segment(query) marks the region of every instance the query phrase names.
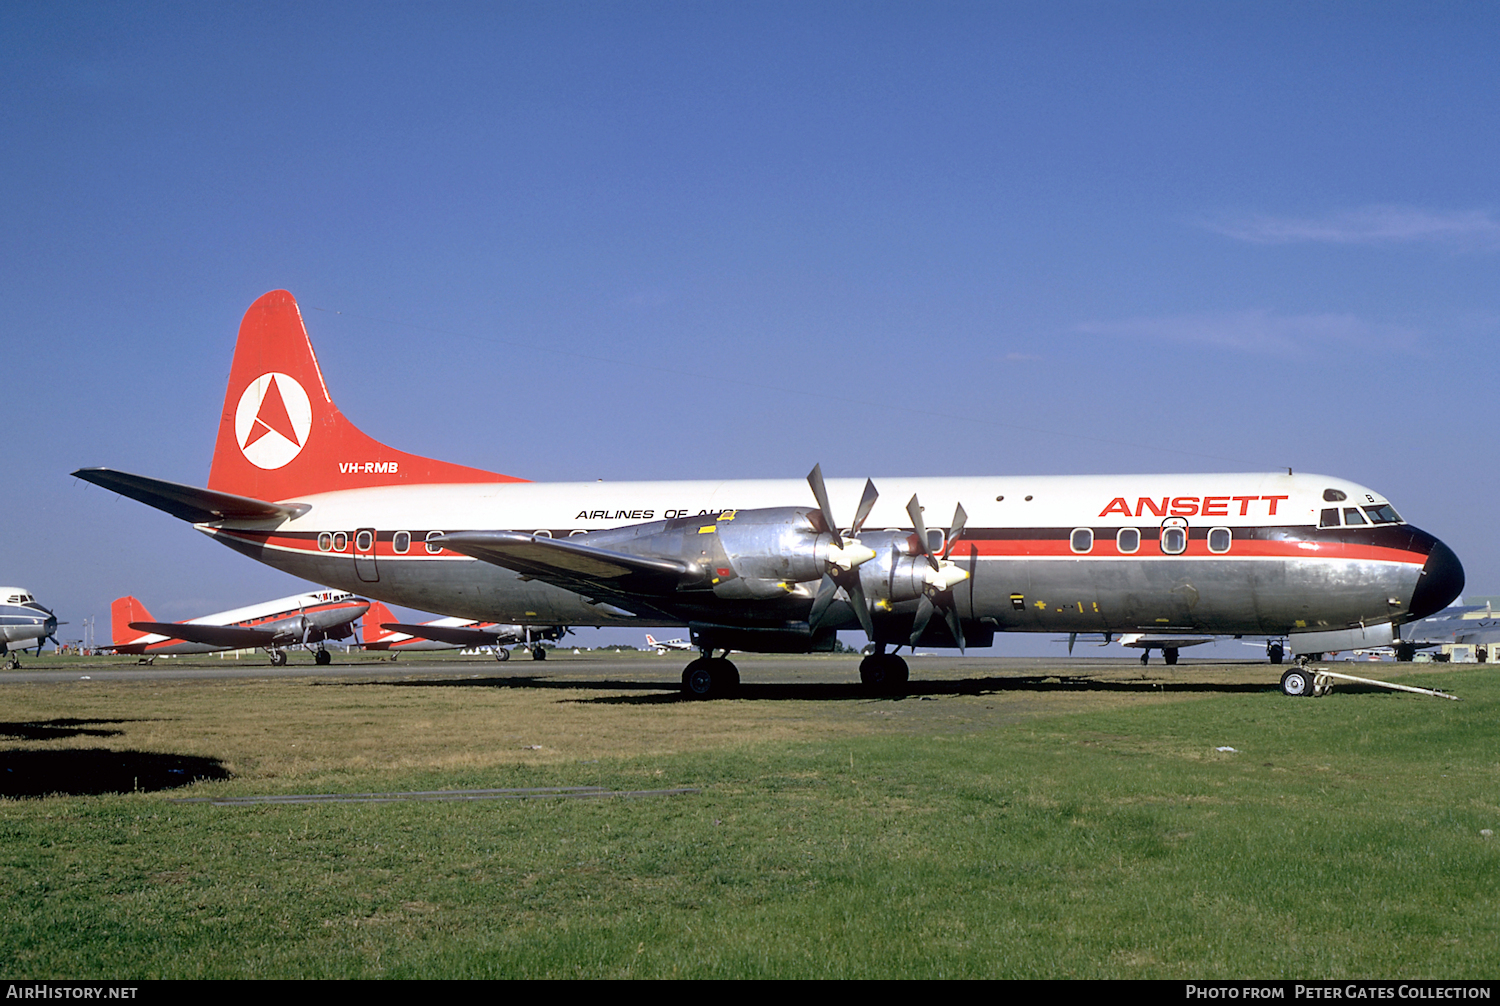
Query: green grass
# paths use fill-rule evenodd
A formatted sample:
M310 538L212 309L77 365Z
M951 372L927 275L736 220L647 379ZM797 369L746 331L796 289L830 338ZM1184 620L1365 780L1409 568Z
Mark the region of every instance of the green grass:
M0 802L0 972L9 977L793 977L1490 978L1500 971L1500 851L1481 831L1500 825L1500 682L1483 669L1424 675L1464 696L1462 703L1370 692L1294 701L1272 692L1197 696L992 722L983 717L1005 694L870 703L870 727L788 738L746 728L740 743L654 751L653 737L683 706L610 707L596 712L635 724L643 750L616 756L452 768L338 769L340 788L591 785L625 789L701 786L700 795L591 802L557 801L220 808L172 803L165 793ZM201 784L191 792L269 792L327 780L314 764L302 778ZM694 717L747 716L741 702L689 706Z

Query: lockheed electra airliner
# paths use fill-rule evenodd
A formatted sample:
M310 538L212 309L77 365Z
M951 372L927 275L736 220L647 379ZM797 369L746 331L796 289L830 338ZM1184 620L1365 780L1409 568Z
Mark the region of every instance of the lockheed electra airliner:
M836 630L862 628L875 647L861 664L861 679L873 686L900 685L908 675L898 647L989 646L996 631L1285 635L1298 656L1392 642L1397 625L1439 611L1463 589L1463 568L1447 545L1404 521L1384 495L1343 479L1293 473L878 479L826 481L816 466L805 483L789 480L542 484L395 451L361 433L333 404L293 296L276 290L254 302L241 324L207 489L95 467L76 476L164 510L230 547L297 576L400 605L480 621L565 625L686 626L700 655L683 672L684 689L694 697L727 693L739 682L729 651L806 652L832 648ZM1299 669L1282 682L1284 691L1302 693L1311 678Z
M26 646L35 644L38 657L48 637L57 645L55 635L59 622L51 610L37 602L28 589L15 587L0 587L0 655L9 669L20 668L18 650Z
M113 650L118 653L139 655L151 662L159 655L197 654L236 649L265 649L274 667L287 664L286 648L296 646L313 649L315 664L326 665L332 660L324 641L346 639L354 635L354 625L370 606L367 600L340 591L324 590L274 600L177 623L155 622L143 604L133 596L119 597L111 604Z

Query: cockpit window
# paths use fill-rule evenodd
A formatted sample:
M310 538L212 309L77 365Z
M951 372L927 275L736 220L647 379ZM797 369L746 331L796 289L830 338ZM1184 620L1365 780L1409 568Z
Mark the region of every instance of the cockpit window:
M1335 528L1340 526L1339 512L1338 508L1326 508L1321 511L1319 526L1321 528Z
M1401 523L1402 520L1397 512L1388 504L1373 506L1365 506L1363 510L1373 524L1380 524Z
M1332 488L1327 488L1323 494L1323 500L1327 502L1341 502L1347 499L1347 495L1343 491Z
M1367 523L1365 519L1358 508L1354 507L1348 507L1343 509L1344 520L1345 526L1356 526L1363 525Z

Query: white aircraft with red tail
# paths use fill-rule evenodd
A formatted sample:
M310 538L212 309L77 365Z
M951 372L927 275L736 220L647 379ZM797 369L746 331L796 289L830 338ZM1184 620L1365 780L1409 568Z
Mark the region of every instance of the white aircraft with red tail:
M313 649L315 663L326 666L331 660L325 641L346 639L354 635L354 625L369 609L369 602L352 594L333 590L322 590L275 600L176 623L155 622L141 601L131 596L117 598L111 605L113 643L109 648L118 653L139 655L151 660L160 655L197 654L236 649L265 649L274 667L287 664L287 648L297 646Z
M471 619L443 618L419 624L399 623L385 605L377 601L371 605L366 621L363 646L366 650L389 651L394 657L407 650L490 649L497 660L504 662L511 656L507 646L523 644L529 647L533 660L544 660L547 652L540 642L560 639L568 630L561 626L533 626L476 621Z
M805 484L792 480L542 484L395 451L360 432L333 404L293 296L276 290L254 302L241 324L207 489L101 468L80 469L74 475L163 510L240 552L300 577L409 607L473 620L563 625L686 626L701 655L683 671L684 689L694 697L727 693L739 684L729 651L798 652L832 649L836 630L862 628L876 646L861 664L861 678L875 687L903 683L908 667L890 648L988 645L1003 631L1285 635L1297 655L1391 643L1397 625L1439 611L1463 589L1463 568L1447 545L1404 521L1381 493L1342 479L1293 473L882 478L878 481L825 480L816 466ZM930 529L924 512L954 515L946 530Z

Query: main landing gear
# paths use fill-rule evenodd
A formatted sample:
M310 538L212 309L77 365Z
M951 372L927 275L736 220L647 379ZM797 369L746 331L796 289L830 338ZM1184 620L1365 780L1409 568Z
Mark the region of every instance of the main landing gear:
M735 665L727 659L728 649L723 657L714 658L710 649L704 651L700 657L687 665L682 674L682 688L685 696L694 699L706 699L727 697L738 689L740 682L739 672Z
M909 669L904 659L894 653L884 653L884 645L878 645L876 652L866 655L860 664L860 674L861 682L867 689L878 692L899 690L905 687L909 680Z
M328 665L331 661L331 654L324 648L320 648L315 652L314 659L316 665L321 666Z
M547 657L547 651L541 644L537 644L532 647L531 656L534 661L544 661Z
M510 660L510 651L506 647L497 645L494 652L496 660L500 662L504 662Z
M286 665L288 658L286 652L282 650L272 650L269 654L269 658L271 666L276 667L281 667Z

